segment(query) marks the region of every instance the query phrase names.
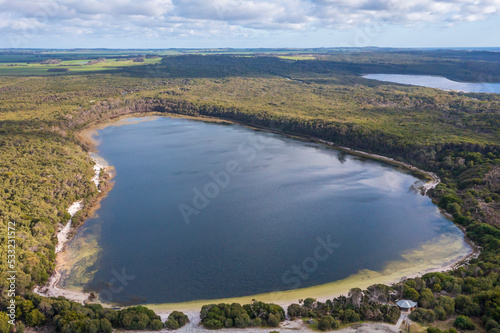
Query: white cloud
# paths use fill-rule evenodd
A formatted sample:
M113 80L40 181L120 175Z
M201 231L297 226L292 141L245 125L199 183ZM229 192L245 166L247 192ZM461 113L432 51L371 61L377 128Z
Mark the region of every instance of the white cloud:
M380 24L407 25L429 23L444 26L460 22L486 20L490 15L500 15L500 0L208 0L55 0L0 0L0 34L4 36L24 30L37 31L44 34L70 37L69 33L100 36L104 35L119 38L124 35L148 38L189 35L204 36L257 34L261 31L268 34L274 31L301 31L319 29L340 29L359 28L375 23Z

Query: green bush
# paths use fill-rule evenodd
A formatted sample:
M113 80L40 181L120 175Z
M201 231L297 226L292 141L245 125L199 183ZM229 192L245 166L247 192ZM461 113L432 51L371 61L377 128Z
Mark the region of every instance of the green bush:
M290 317L302 317L305 313L305 309L304 309L298 304L294 303L290 305L289 305L287 309L287 312Z
M411 320L422 323L430 323L435 321L436 317L434 311L429 309L418 308L414 310L413 310L409 317Z
M17 322L16 325L16 333L24 333L25 331L25 325L21 322Z
M438 320L446 320L447 316L445 310L439 305L434 308L434 311Z
M224 303L204 305L200 312L201 324L208 329L215 329L223 327L221 326L243 328L251 326L261 326L263 322L270 326L275 325L274 327L280 326L278 325L285 317L285 312L281 306L275 304L265 303L256 301L251 304L246 304L243 306L237 303L229 304Z
M239 328L244 328L250 326L250 318L248 314L246 313L240 313L234 320L234 325Z
M321 318L318 323L318 329L325 331L331 329L334 321L334 318L330 316L325 316Z
M224 325L226 328L230 328L233 327L234 323L232 318L227 318L224 323Z
M433 327L428 327L427 329L427 333L442 333L442 332L439 328Z
M418 301L419 295L418 291L413 288L409 287L405 287L404 290L404 297L408 299L410 299L414 301Z
M153 320L160 320L162 319L151 310L143 306L134 306L119 311L117 320L120 327L124 328L128 330L144 330L148 328L152 328L151 324Z
M439 283L435 283L437 284L434 284L432 288L432 292L439 293L442 289L440 284Z
M165 324L166 327L174 330L184 326L189 321L188 317L184 313L177 311L173 311L169 316Z
M344 313L344 320L348 322L352 323L360 321L360 317L358 313L351 309L347 309Z
M211 329L219 329L223 327L224 326L222 322L220 320L214 319L208 319L208 320L203 322L203 326L206 328Z
M153 319L150 324L150 328L153 330L161 330L164 326L160 319Z
M434 300L434 296L433 292L429 289L427 288L423 288L420 292L420 296L418 299L419 303L419 307L420 306L424 308L429 308ZM435 283L433 287L437 286L440 288L441 288L439 284Z
M0 333L8 333L11 331L12 325L7 322L11 319L8 316L8 314L4 312L0 312Z
M486 322L485 327L487 331L488 329L488 331L495 328L498 328L499 325L498 322L492 319L490 319Z
M113 330L112 325L108 319L104 318L101 318L99 324L100 322L100 328L101 332L106 333L111 333Z
M26 315L26 323L28 326L35 327L41 326L45 323L46 319L44 315L37 309L35 309L31 311Z
M316 301L316 299L314 298L306 298L303 303L304 305L304 307L311 309Z
M454 322L454 326L460 329L465 330L474 330L475 328L475 326L470 318L466 316L461 315L459 316L458 316Z
M178 322L176 320L172 319L168 319L165 323L165 327L166 327L173 330L178 329L180 327Z
M251 326L256 327L258 327L262 325L262 319L260 318L255 318L251 320Z
M439 203L439 207L444 208L442 209L447 208L447 207L450 203L454 203L461 204L462 202L462 200L455 194L447 194L442 197Z
M273 314L270 314L268 320L267 319L267 324L272 327L278 327L280 323L280 318L277 316Z

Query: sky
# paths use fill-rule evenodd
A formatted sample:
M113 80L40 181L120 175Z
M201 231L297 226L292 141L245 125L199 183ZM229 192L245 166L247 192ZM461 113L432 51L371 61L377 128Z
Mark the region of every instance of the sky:
M391 47L500 47L500 0L265 0L30 0L0 0L0 48L212 48L231 47L235 48L320 47L363 47L368 46Z

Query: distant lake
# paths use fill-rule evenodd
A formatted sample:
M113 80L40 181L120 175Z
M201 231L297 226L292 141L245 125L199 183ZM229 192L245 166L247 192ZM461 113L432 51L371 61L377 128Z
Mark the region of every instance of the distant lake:
M369 74L363 76L364 78L395 83L427 87L450 91L472 92L477 93L500 93L500 83L466 83L453 81L443 77L435 76L413 75L389 74Z
M161 117L155 120L99 130L99 154L116 168L115 186L101 204L97 217L88 220L69 244L68 256L80 258L71 270L64 273L63 287L77 286L86 276L85 289L106 291L113 284L112 301L122 303L161 303L243 296L313 286L343 279L364 269L380 271L390 262L402 259L405 253L426 243L438 240L444 235L466 250L461 231L441 215L431 200L411 188L419 179L390 165L349 155L320 145L235 125L219 124L183 119ZM79 245L97 238L98 255L86 255ZM116 277L124 271L131 278L123 281ZM295 273L298 265L301 273Z

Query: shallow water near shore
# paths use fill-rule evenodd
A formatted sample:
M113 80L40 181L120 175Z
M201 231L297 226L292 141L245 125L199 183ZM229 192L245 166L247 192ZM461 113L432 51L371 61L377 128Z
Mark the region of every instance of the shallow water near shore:
M99 153L116 171L114 188L102 202L96 217L88 220L69 244L63 259L61 288L82 288L100 291L102 300L122 304L153 303L173 303L249 296L259 294L259 299L278 302L308 296L318 297L335 294L355 286L363 287L378 282L387 282L443 265L471 250L464 242L462 232L440 214L428 197L422 196L411 187L419 180L391 165L349 155L323 146L235 125L223 125L190 120L161 117L124 126L111 126L98 129Z

